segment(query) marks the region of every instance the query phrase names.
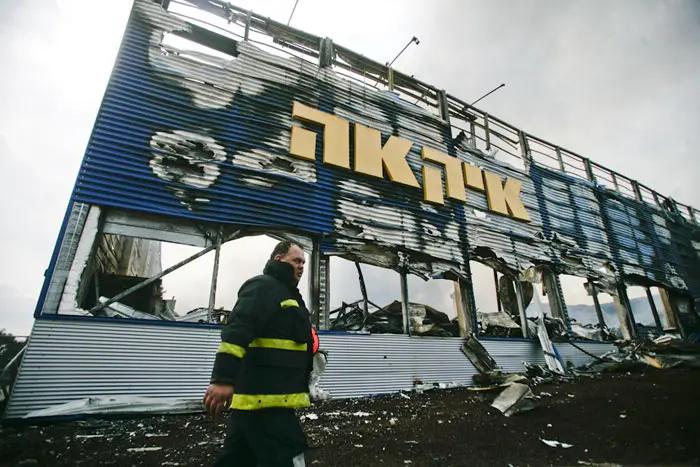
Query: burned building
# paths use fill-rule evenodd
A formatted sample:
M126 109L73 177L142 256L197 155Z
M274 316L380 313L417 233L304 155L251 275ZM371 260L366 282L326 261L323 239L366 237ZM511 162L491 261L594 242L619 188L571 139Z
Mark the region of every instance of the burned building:
M578 366L611 349L611 341L670 332L686 337L699 331L697 307L700 296L700 227L695 210L573 152L528 133L437 88L334 43L217 0L177 2L135 1L38 300L34 326L6 414L11 418L81 398L108 395L200 399L208 382L225 311L214 307L221 246L244 237L263 234L298 241L310 254L308 302L325 347L332 355L320 385L334 397L362 396L408 389L417 381L468 385L478 369L459 351L465 339L477 339L498 365L508 371L522 370L522 362L544 362L535 321L541 316L561 360ZM207 298L184 315L174 313L172 291L163 292L161 279L212 251L215 256ZM331 308L331 259L340 258L356 264L360 296ZM380 303L367 290L363 267L394 271L398 282L395 297ZM163 244L189 245L198 251L168 268L161 265L160 252ZM444 299L439 305L414 296L421 283L437 284Z

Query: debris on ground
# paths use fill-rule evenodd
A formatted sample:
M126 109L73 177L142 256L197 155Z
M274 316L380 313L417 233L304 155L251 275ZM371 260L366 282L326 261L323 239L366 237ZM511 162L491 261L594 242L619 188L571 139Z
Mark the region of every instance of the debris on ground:
M332 400L298 411L312 448L307 455L307 465L342 467L371 465L402 466L408 461L417 466L432 465L456 466L465 465L560 465L595 464L696 465L700 460L697 450L700 428L696 420L700 405L695 388L700 387L700 371L680 368L660 370L645 364L645 370L631 374L601 373L594 378L560 379L538 386L538 393L552 396L540 399L536 410L506 418L484 401L492 392L476 392L461 388L410 393L409 400L400 395L360 399ZM0 427L0 465L103 466L199 466L212 464L223 444L228 416L215 422L203 414L120 418L109 417L57 422L24 421L19 425L5 424ZM555 441L573 446L552 448L540 440Z
M342 303L340 307L329 312L331 330L360 331L375 334L403 334L403 308L401 302L396 300L383 307L378 306L368 301L374 311L370 312L359 306L365 302L361 299L350 303ZM410 302L408 306L408 316L412 335L423 336L457 337L460 335L458 322L456 318L450 320L447 314L425 304Z
M39 418L93 414L109 415L126 414L176 414L199 413L205 411L201 400L126 396L105 396L103 397L91 397L73 401L28 413L24 418Z
M655 339L640 339L616 342L614 350L601 356L589 364L578 370L582 372L618 372L641 371L650 366L657 369L667 369L681 367L699 369L700 365L700 344L690 342L671 335L665 335Z
M517 413L532 410L537 407L537 396L535 396L530 387L524 384L513 382L495 399L491 406L501 411L507 417Z
M567 449L573 447L573 445L571 444L563 443L558 441L552 440L540 439L543 443L551 447L559 447Z
M482 343L473 335L468 335L460 349L462 353L466 356L480 373L486 373L495 370L497 366L496 362L484 347Z

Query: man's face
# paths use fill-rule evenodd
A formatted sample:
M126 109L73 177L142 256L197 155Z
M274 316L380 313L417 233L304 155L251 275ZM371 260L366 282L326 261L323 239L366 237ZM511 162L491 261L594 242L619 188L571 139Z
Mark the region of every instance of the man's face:
M291 264L294 268L294 277L297 284L301 278L303 274L306 260L303 250L297 245L292 245L287 253L283 255L279 254L275 256L276 260L284 262Z

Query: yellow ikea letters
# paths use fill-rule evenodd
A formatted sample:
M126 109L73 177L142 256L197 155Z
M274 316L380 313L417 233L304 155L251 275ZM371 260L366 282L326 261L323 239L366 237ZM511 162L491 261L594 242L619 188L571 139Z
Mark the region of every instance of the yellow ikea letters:
M465 186L480 191L485 191L490 211L529 222L530 218L520 198L521 182L508 177L503 184L500 176L487 171L431 148L422 147L422 160L441 166L442 170L427 165L422 166L424 199L435 204L444 204L443 180L442 173L444 169L446 193L450 199L467 202ZM381 135L378 130L354 123L354 172L384 179L385 172L392 182L416 188L421 188L406 158L414 144L409 141L392 135L382 147ZM350 169L349 122L337 116L294 102L291 117L301 121L318 124L323 127L323 164ZM307 160L316 160L317 138L315 132L293 125L291 129L290 155Z

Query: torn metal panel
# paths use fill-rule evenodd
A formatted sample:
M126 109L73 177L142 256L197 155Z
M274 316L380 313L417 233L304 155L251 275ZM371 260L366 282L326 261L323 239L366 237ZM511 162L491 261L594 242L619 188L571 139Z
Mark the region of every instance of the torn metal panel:
M494 401L491 406L499 410L507 417L520 412L532 410L537 407L537 398L529 387L525 384L514 382L507 386L499 396Z
M122 235L160 241L183 244L205 248L213 244L217 234L217 229L213 226L194 221L189 221L181 219L176 222L167 217L117 209L110 209L103 213L102 224L102 233L110 235Z
M77 400L30 412L21 418L27 419L36 418L59 417L96 414L102 415L161 414L177 414L198 413L204 411L204 407L201 401L194 399L187 399L123 396L98 396Z
M96 206L91 206L86 219L68 276L58 308L59 313L74 309L78 309L81 296L85 291L87 285L82 282L84 270L88 267L88 263L98 231L101 212L100 208Z
M71 202L62 227L48 272L37 307L43 313L57 313L64 292L64 288L69 277L87 218L91 207L81 202Z

